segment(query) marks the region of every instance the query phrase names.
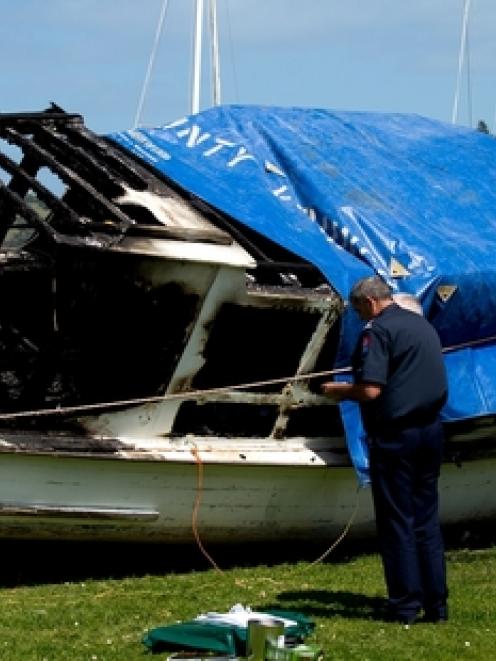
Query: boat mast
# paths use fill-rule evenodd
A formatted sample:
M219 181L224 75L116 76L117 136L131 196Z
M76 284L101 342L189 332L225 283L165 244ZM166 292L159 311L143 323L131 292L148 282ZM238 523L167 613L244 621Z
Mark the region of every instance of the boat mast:
M200 89L202 45L203 22L204 4L204 0L196 0L195 24L194 33L194 45L193 68L192 84L191 107L191 114L195 114L199 112L200 107Z
M192 75L191 104L190 108L191 114L199 113L200 107L201 77L202 65L202 45L204 14L204 0L195 0L196 9L195 16ZM212 98L214 107L221 104L220 67L219 46L217 10L217 0L211 0L209 5L210 11L209 15L212 69ZM163 0L152 49L149 59L145 76L134 120L133 127L138 128L150 80L169 3L169 0Z
M212 85L213 105L216 106L220 105L221 101L220 70L219 46L217 13L217 0L210 0L210 29L211 49L212 71Z
M191 107L191 114L199 113L200 107L201 75L202 65L202 48L204 5L204 0L195 0L196 7L195 16L194 39L193 71L192 80ZM212 90L213 106L221 104L220 69L219 46L218 32L217 9L217 0L210 0L209 5L209 17L211 52L212 68Z

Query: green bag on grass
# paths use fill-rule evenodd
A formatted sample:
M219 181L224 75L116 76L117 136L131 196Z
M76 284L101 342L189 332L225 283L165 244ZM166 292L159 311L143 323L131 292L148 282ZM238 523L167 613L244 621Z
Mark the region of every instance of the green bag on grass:
M205 622L201 620L193 620L185 622L155 628L148 631L143 638L143 643L151 652L156 653L181 649L202 650L210 651L232 656L246 656L247 637L248 633L247 628L230 624ZM271 610L264 612L269 616L293 620L296 624L292 626L285 627L284 634L287 639L292 639L296 642L300 642L313 631L315 624L302 613L280 610Z

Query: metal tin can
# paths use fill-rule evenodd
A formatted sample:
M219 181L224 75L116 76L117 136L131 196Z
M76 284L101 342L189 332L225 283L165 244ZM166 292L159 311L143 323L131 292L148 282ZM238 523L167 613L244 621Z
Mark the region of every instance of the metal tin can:
M284 644L284 623L274 618L266 618L262 619L256 619L248 620L247 654L250 661L265 661L267 642L272 646L282 647Z

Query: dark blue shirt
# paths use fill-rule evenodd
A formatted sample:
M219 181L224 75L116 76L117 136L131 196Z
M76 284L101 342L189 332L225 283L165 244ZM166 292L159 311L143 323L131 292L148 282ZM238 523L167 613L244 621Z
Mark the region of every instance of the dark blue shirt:
M447 399L447 381L439 336L429 322L419 314L404 309L392 303L365 325L358 342L352 360L355 382L382 385L382 391L377 399L361 403L364 425L368 433L386 431L392 427L406 427L429 423L436 417Z

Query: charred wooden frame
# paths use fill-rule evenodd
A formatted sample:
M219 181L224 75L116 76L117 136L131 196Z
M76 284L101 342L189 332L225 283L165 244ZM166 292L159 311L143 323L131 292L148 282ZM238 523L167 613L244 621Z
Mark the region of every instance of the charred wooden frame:
M102 412L79 416L33 417L12 424L29 428L109 436L162 435L245 436L282 438L306 434L318 437L342 434L339 413L318 392L318 384L302 379L310 370L331 368L337 344L342 302L315 267L206 204L136 159L114 143L87 130L80 115L68 114L55 105L43 112L0 115L0 326L0 396L3 412L102 403ZM106 410L108 403L183 391L185 400ZM300 375L302 382L216 392L215 388ZM191 399L187 395L191 390L204 392ZM55 184L46 181L48 172L56 178Z

